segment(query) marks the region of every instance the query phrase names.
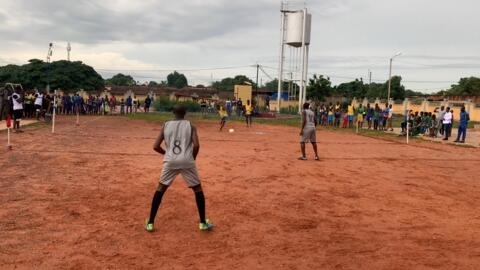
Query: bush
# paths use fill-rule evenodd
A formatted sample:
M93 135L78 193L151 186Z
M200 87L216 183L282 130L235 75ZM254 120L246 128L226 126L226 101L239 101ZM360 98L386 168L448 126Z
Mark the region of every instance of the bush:
M154 102L154 107L156 111L163 112L170 112L173 110L173 106L176 104L182 104L186 107L188 112L199 112L200 110L200 104L194 101L190 101L178 102L171 100L168 98L162 97Z

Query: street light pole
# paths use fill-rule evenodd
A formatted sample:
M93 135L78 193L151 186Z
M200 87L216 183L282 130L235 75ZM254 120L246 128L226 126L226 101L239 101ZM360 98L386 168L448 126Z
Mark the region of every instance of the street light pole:
M392 64L393 60L396 57L401 55L403 53L399 52L394 55L394 56L390 58L389 67L389 75L388 86L387 103L388 105L390 102L391 85Z

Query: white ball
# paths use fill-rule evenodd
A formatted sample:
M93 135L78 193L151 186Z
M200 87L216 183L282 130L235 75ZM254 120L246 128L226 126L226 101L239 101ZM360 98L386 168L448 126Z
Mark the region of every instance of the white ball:
M229 132L232 133L234 132L234 129L230 128L232 129L229 129Z

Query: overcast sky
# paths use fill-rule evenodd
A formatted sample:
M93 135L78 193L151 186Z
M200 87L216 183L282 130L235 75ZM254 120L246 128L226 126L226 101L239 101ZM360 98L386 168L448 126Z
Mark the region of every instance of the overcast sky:
M137 81L166 80L166 75L175 69L186 74L190 84L209 84L211 80L219 80L225 77L243 74L255 80L257 63L263 66L266 73L260 72L259 82L265 82L277 76L280 34L280 0L246 0L242 1L214 0L144 0L140 1L122 0L78 0L74 1L46 0L0 0L0 65L26 63L31 57L45 60L49 42L54 42L53 61L67 58L67 42L72 43L71 59L82 61L92 66L106 79L119 72L132 75ZM462 77L480 76L480 15L480 1L474 0L441 1L437 0L319 0L306 2L308 10L312 15L312 35L310 49L309 72L329 76L335 85L361 77L368 82L368 70L372 71L372 82L385 82L388 78L389 60L397 51L403 54L393 60L393 75L401 75L407 88L418 91L431 92L447 88ZM287 47L285 56L288 63L293 58L291 49ZM287 68L294 66L287 63Z

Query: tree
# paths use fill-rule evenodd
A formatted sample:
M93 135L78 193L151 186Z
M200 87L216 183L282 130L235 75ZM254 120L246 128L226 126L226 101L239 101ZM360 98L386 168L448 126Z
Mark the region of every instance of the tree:
M367 92L367 87L368 86L364 85L363 80L354 79L356 80L349 82L340 84L335 88L335 92L338 94L348 98L349 99L356 97L357 98L362 98L366 96Z
M405 89L405 97L410 97L421 96L425 96L425 94L421 92L417 91L415 91L407 89L406 91Z
M330 96L332 91L331 82L329 77L325 77L322 75L318 75L314 74L313 76L314 77L309 79L309 83L306 90L306 97L307 99L311 99L315 101L325 101L325 98Z
M388 80L384 83L372 83L368 85L365 85L365 96L370 99L377 98L386 99L388 95ZM391 80L391 84L390 97L394 100L403 100L406 96L406 92L405 87L401 84L401 80L402 80L401 76L392 76Z
M276 77L275 79L265 84L265 88L270 91L277 91L278 89L278 80ZM289 89L289 82L287 81L283 81L283 84L282 91L288 89Z
M96 90L101 90L104 86L104 79L90 66L86 65L79 61L72 62L63 60L47 63L37 59L30 59L29 63L21 66L13 65L8 65L0 68L0 83L3 84L7 82L21 83L25 89L34 89L32 88L45 89L48 83L51 89L74 90L78 90L82 89L87 91Z
M105 83L106 85L113 86L131 86L136 85L136 82L131 75L125 75L121 73L120 73L115 75L111 78L106 80Z
M156 81L150 81L148 84L149 87L155 87L159 85Z
M229 77L222 79L221 81L217 81L212 84L212 86L220 91L233 91L234 87L234 85L243 85L247 84L252 85L253 89L254 87L255 89L256 85L251 79L244 75L238 75L233 78Z
M480 78L476 77L471 77L467 78L462 78L460 79L458 84L456 84L452 85L450 89L446 91L447 96L448 95L480 95Z
M173 71L175 72L169 74L167 77L167 85L170 87L174 87L179 89L188 86L188 82L186 76L183 74L176 72L178 71Z

